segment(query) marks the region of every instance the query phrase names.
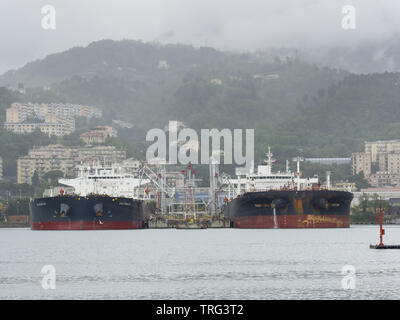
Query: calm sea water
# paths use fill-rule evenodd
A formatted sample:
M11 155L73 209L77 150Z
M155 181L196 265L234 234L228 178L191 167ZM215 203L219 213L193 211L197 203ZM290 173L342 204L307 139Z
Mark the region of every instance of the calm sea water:
M370 250L369 244L378 242L378 226L353 226L349 229L242 230L234 229L177 230L87 231L32 231L28 229L0 229L0 299L400 299L400 250ZM43 265L54 265L56 272L56 290L44 290L40 284L43 276L41 272ZM342 289L342 267L351 264L356 270L355 289ZM386 243L400 244L400 226L386 226Z

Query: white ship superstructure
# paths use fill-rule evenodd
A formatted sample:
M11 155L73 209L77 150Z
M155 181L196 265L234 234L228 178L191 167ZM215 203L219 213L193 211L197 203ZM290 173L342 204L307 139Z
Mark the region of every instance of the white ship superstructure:
M286 163L286 172L277 171L279 172L272 172L272 167L275 161L271 152L270 148L268 148L268 153L266 153L266 159L264 160L265 164L257 166L257 172L254 172L254 164L251 168L248 174L242 176L238 174L236 179L229 179L230 186L236 190L236 196L248 192L275 190L290 189L305 190L311 186L320 183L317 175L311 178L301 178L300 163L303 160L300 158L296 158L293 160L297 162L297 171L295 172L290 171L289 166L289 162Z
M107 195L113 197L137 198L135 189L150 182L148 179L141 179L128 172L122 167L118 165L113 165L109 167L101 166L79 166L76 168L78 171L78 177L73 179L59 179L59 183L74 188L74 194L85 196L92 194L103 195Z

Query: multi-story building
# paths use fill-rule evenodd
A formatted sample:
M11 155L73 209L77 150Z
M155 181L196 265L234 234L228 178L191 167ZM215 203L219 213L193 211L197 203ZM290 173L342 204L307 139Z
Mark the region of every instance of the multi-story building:
M398 153L397 153L392 152L387 154L387 171L388 171L392 174L396 175L400 174L400 152Z
M391 174L400 174L400 153L390 152L384 152L386 153L382 153L378 154L378 159L379 171L385 171L390 173Z
M27 156L21 157L17 160L17 183L25 183L32 184L32 179L36 171L39 179L43 177L44 174L51 171L62 171L65 176L72 176L74 172L74 159L69 157L36 157Z
M42 132L48 135L61 136L67 135L72 133L75 129L75 121L70 119L64 119L57 122L46 122L50 120L46 119L45 122L28 123L23 122L21 123L10 123L6 122L4 125L5 129L12 131L16 133L31 133L38 129Z
M54 157L68 157L75 158L77 155L77 148L75 147L67 147L63 145L59 144L53 144L55 145L40 146L36 146L29 150L28 154L30 157L34 157L38 158L43 157L43 158Z
M370 175L368 178L368 183L373 186L379 187L383 186L387 186L391 185L391 175L389 172L383 171L379 171L375 173Z
M369 153L365 153L359 152L357 153L353 153L351 159L352 157L352 167L353 175L358 174L361 172L363 173L365 178L367 178L371 175L372 163L371 158L371 154Z
M372 163L373 162L377 162L378 160L378 155L381 153L390 153L392 152L396 153L400 153L400 140L381 140L379 141L369 142L365 142L365 153L367 153L371 154Z
M53 115L61 117L75 117L79 116L89 118L95 117L98 118L102 117L102 111L95 107L70 104L51 103L49 104L27 103L19 103L18 102L11 104L10 108L6 109L6 122L19 122L23 121L28 117L37 117L42 120L46 115Z
M117 149L113 146L98 146L94 147L88 146L86 147L82 147L77 150L77 156L75 160L76 163L93 163L98 162L106 164L117 163L121 162L126 159L126 151Z
M67 147L60 145L51 145L47 146L34 147L29 151L27 156L20 157L17 162L17 182L32 184L32 178L35 172L37 172L39 178L42 178L44 174L50 171L62 171L65 176L72 176L75 174L74 169L77 164L94 163L114 163L121 162L126 159L126 152L123 150L118 150L113 146L81 147Z
M95 126L91 131L87 132L81 134L80 137L86 144L96 144L105 143L108 137L117 137L117 132L113 127L109 126Z
M357 174L363 172L365 178L367 178L370 184L374 186L388 186L399 185L400 179L400 140L379 140L381 141L365 142L365 152L354 153L352 154L353 174Z
M94 131L90 131L88 132L87 132L80 134L80 138L87 144L89 145L94 144L101 144L106 142L106 137L103 133L103 132Z
M49 135L63 136L72 133L75 129L75 121L74 117L82 116L87 118L98 117L102 117L102 112L98 108L71 104L43 104L21 103L13 103L10 108L6 109L6 121L3 126L8 130L18 133L29 133L39 129L43 132Z

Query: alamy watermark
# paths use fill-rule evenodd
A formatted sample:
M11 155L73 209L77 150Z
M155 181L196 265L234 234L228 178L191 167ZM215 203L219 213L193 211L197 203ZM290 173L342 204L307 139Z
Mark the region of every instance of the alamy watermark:
M341 25L344 30L352 30L356 29L356 9L354 6L350 5L344 5L342 9L342 14L344 14L344 17L342 18Z
M41 12L41 13L43 16L41 20L41 25L44 30L55 30L56 28L56 11L54 6L52 5L46 5L42 7Z
M238 166L244 165L244 170L247 171L251 166L254 161L254 129L245 129L245 155L243 155L243 129L224 129L220 130L216 129L200 129L200 137L194 129L186 128L179 130L177 121L170 121L168 127L168 147L167 144L167 135L165 131L161 129L152 129L147 132L146 141L154 143L149 146L146 153L146 159L148 163L181 164L210 164L210 157L213 157L217 163L221 163L221 154L223 158L222 164L234 164ZM221 140L223 140L223 152L221 149ZM167 161L167 148L169 157Z
M345 276L341 279L341 283L342 289L349 290L355 289L356 287L356 268L352 265L346 265L342 267L341 274Z
M43 289L48 290L50 289L55 290L56 288L56 270L54 266L52 265L46 265L42 267L41 272L43 275L41 282L41 285Z

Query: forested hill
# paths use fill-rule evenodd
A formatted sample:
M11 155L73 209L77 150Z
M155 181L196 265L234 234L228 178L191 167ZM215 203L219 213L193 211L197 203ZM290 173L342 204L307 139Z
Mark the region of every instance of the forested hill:
M20 69L7 72L0 77L0 85L10 84L14 85L22 81L27 87L49 85L76 76L88 79L96 76L103 77L115 77L127 80L158 81L163 80L163 74L168 77L181 74L189 68L206 66L212 68L228 60L232 62L240 61L240 56L232 56L215 50L211 48L204 48L196 49L190 46L182 45L160 45L131 40L114 41L109 39L90 43L87 47L75 47L63 52L49 55L43 59L30 62ZM159 70L172 70L167 73L160 73Z
M134 131L124 130L119 133L133 145L144 143L147 130L156 127L163 128L169 120L180 120L194 128L256 128L256 153L260 157L268 144L273 146L276 154L286 158L301 153L305 156L348 156L351 152L362 149L363 140L400 138L399 74L395 73L356 75L334 69L322 68L300 60L279 55L273 57L258 53L238 54L222 52L209 48L196 48L180 45L159 45L126 40L122 41L103 40L82 48L74 48L62 53L51 55L42 60L33 62L14 72L7 72L0 80L2 84L24 82L28 87L26 94L18 96L19 100L38 102L69 102L97 106L104 111L106 121L113 119L125 120L134 124ZM7 104L2 104L3 111Z
M269 57L259 54L235 54L218 51L211 48L196 48L180 45L159 45L126 40L122 41L106 40L95 42L84 48L74 48L65 52L51 55L42 60L33 62L18 70L4 74L0 80L0 84L15 84L22 81L28 87L39 87L28 91L24 99L31 101L67 101L98 106L103 109L106 115L126 119L143 128L164 124L165 119L172 118L182 120L195 127L247 127L280 119L294 111L301 100L316 94L320 88L324 88L344 78L348 73L326 68L320 68L293 58L277 57ZM46 89L42 86L51 86L50 90Z
M383 74L359 75L351 75L326 90L321 90L317 96L302 104L298 111L286 120L274 126L264 127L261 139L273 144L286 146L284 148L302 149L305 156L313 157L338 155L349 156L351 152L363 150L363 144L365 140L400 139L400 73L385 73Z

